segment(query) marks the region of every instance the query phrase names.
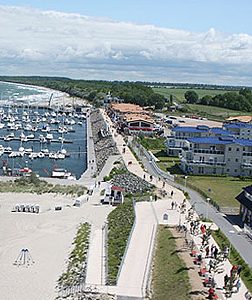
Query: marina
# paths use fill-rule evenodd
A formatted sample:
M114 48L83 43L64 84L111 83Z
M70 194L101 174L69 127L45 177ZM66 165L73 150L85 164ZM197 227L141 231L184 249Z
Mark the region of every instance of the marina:
M2 162L1 175L12 175L10 176L21 175L20 170L25 167L30 169L41 177L51 177L55 168L60 168L65 170L65 174L68 174L71 179L80 177L87 167L86 151L86 120L89 109L77 110L69 106L65 112L64 106L52 108L45 106L29 106L27 103L22 105L14 102L11 106L10 104L0 106L0 155ZM67 176L59 178L69 178Z

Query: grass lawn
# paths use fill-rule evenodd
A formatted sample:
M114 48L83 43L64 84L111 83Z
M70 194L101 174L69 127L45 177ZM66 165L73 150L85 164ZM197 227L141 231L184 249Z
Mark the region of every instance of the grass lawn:
M248 113L246 112L234 110L212 106L207 105L191 104L186 104L184 97L185 92L191 89L175 89L157 88L153 88L154 91L168 98L173 94L176 98L176 102L179 103L184 103L185 105L186 110L187 108L189 114L193 114L194 115L196 114L202 117L206 117L210 119L217 120L222 120L227 118L231 116L243 115L247 115ZM224 90L217 90L197 89L193 89L196 91L200 98L206 95L214 96L218 94L222 94L228 91ZM176 114L180 114L181 116L181 112L176 112Z
M177 102L185 102L185 100L184 96L185 92L189 90L193 90L198 94L200 98L206 95L214 96L218 94L222 94L228 91L226 90L217 90L199 89L188 89L170 88L172 89L164 88L153 88L154 92L158 93L168 98L169 98L170 95L172 95L176 97Z
M180 160L178 157L174 157L164 156L166 154L162 151L158 151L158 152L153 151L153 154L159 159L159 163L158 161L157 164L159 167L161 169L166 172L170 172L170 174L183 174L181 170L178 165Z
M185 264L178 255L176 251L176 244L174 238L171 233L167 226L159 226L154 262L153 279L153 293L152 300L165 300L170 299L183 300L187 300L191 298L189 294L190 288L189 279Z
M206 105L194 104L187 104L187 107L192 111L201 115L210 116L216 117L227 118L231 116L244 115L248 115L248 113L246 112L228 109L219 107Z
M160 150L165 150L165 138L163 137L158 137L153 138L149 137L140 137L139 140L140 144L148 150Z
M196 187L200 189L219 204L219 206L226 207L239 207L239 203L235 198L242 190L242 188L248 185L252 185L252 179L243 181L238 178L230 177L222 177L200 176L191 176L189 175L187 179L187 183L191 184ZM209 193L209 187L211 190Z

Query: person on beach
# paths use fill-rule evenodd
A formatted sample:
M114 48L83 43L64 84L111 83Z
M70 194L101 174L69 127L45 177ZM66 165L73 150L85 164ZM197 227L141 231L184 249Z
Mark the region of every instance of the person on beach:
M171 197L172 197L174 193L172 189L171 193Z

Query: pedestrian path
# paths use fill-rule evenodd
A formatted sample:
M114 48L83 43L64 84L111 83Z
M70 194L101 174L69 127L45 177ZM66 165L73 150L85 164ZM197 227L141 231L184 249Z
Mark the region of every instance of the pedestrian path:
M104 284L105 280L104 281L103 266L103 253L102 249L103 241L103 233L102 229L98 229L93 227L92 231L91 229L91 234L89 252L87 266L86 284L99 284L101 285Z
M122 267L118 280L117 285L117 295L122 296L140 297L144 296L145 282L151 260L150 261L153 246L157 223L153 210L149 202L136 203L136 221L132 236L130 242L128 250L124 261Z

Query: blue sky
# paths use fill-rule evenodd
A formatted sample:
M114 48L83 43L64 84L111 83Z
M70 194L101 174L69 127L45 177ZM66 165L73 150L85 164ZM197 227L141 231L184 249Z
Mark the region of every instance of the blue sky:
M0 33L0 75L29 75L62 76L74 78L105 80L127 80L204 83L238 85L252 85L252 19L250 15L252 6L251 0L152 0L130 0L124 1L106 0L85 0L79 1L63 0L59 1L51 0L8 0L0 1L0 28L4 28Z
M252 0L122 0L78 0L6 0L0 2L0 4L8 5L29 6L36 8L47 10L55 10L65 12L72 12L90 16L95 16L106 17L121 21L126 21L144 24L153 24L162 27L181 29L198 32L207 30L212 27L219 31L230 33L247 33L252 34L252 20L251 16L252 8Z

